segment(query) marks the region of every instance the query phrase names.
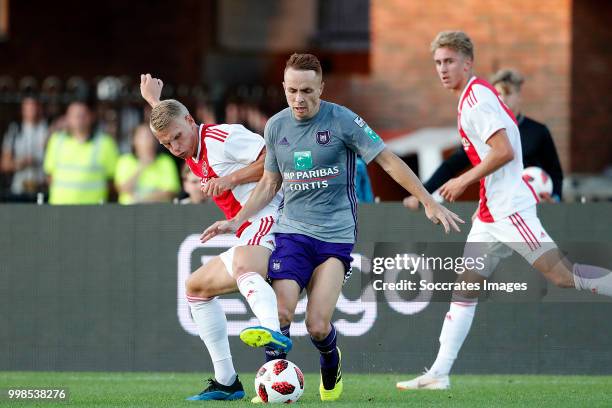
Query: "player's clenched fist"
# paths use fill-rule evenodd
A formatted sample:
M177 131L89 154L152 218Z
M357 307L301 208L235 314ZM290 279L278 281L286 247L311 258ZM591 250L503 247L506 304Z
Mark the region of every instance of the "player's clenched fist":
M467 186L460 177L451 179L443 185L440 189L440 195L446 200L450 202L454 202L465 190Z
M140 87L142 97L153 107L160 102L161 94L163 87L163 81L160 79L152 77L150 74L141 74L141 78Z
M418 200L415 196L410 196L405 198L404 198L402 202L404 207L414 211L418 210L420 204Z
M212 238L217 235L226 233L235 232L237 228L233 220L221 220L223 221L218 221L213 224L203 231L200 237L200 240L203 244Z
M219 195L225 191L230 190L235 187L230 181L229 177L219 177L210 179L205 183L201 185L201 190L206 196L210 197L214 197Z

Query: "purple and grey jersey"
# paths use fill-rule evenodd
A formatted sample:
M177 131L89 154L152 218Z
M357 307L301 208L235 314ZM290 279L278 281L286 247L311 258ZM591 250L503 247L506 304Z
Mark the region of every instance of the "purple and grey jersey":
M312 118L305 120L296 120L288 107L274 116L267 122L264 135L267 151L265 162L265 170L280 173L283 179L284 206L274 232L303 234L326 242L345 243L354 243L356 237L357 201L354 184L357 154L368 164L385 148L385 144L375 132L357 115L345 107L332 103L321 101L319 112Z

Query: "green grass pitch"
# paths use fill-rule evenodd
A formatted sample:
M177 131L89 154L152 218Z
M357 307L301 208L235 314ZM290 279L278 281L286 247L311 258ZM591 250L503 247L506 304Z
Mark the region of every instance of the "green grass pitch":
M446 391L399 391L394 388L397 381L411 378L411 375L384 374L358 374L346 373L344 393L340 401L333 403L320 403L318 395L318 374L306 374L306 390L298 405L312 407L381 407L390 408L398 406L421 407L549 407L612 407L612 376L543 376L521 375L457 375L451 377L453 389ZM64 387L69 390L69 400L62 402L40 401L10 401L3 397L0 401L0 407L61 406L88 407L189 407L200 406L229 407L252 406L248 400L254 395L253 386L254 374L242 373L241 378L249 399L234 402L184 402L184 398L200 391L206 375L188 373L46 372L0 372L0 387L6 395L6 388L35 388Z

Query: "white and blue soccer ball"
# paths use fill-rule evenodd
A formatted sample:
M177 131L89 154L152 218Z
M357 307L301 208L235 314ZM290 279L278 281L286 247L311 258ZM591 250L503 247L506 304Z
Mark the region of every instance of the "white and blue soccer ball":
M278 359L267 362L258 370L255 380L255 391L264 403L291 403L295 402L300 398L304 391L304 376L300 369L293 363L284 359Z

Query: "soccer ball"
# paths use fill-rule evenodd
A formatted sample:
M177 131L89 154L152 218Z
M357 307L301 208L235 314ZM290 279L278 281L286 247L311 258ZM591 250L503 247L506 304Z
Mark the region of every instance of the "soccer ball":
M287 360L281 359L277 359L268 362L261 367L256 374L255 383L255 391L264 403L291 403L297 401L303 393L304 389L304 379L303 374L299 368L293 363Z
M552 194L553 188L553 184L551 179L549 175L542 169L538 167L528 167L523 170L522 177L533 189L536 194L540 197L544 194Z

